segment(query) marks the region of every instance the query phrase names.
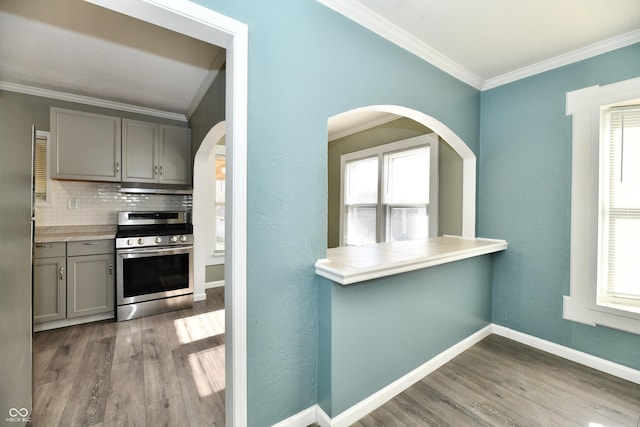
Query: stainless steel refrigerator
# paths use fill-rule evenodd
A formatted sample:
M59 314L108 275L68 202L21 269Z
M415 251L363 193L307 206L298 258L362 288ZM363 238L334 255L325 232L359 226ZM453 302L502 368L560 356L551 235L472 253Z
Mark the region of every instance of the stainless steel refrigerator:
M33 118L22 108L15 103L15 95L0 89L0 177L0 425L25 425L21 419L29 417L32 409L32 287L31 279L32 224L32 145L33 129L31 125Z

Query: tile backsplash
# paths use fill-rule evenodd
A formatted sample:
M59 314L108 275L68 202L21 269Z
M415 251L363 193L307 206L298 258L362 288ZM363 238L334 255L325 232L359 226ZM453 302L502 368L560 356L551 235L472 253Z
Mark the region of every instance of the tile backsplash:
M192 210L192 195L131 194L120 193L120 183L50 180L51 187L50 200L49 204L36 205L36 226L78 225L112 225L117 224L117 211L166 210Z

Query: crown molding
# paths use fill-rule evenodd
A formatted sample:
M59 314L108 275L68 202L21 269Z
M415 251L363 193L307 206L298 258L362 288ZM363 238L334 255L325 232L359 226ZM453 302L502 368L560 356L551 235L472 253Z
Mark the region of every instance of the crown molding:
M5 81L0 81L0 90L3 90L48 98L111 109L174 120L183 122L187 122L187 118L185 115L124 103L117 102L91 97L50 90L36 87L19 84Z
M402 48L410 52L461 81L481 91L485 80L454 61L437 50L426 44L399 27L391 23L379 15L355 2L335 0L315 0L325 6L339 13Z
M538 74L600 55L624 47L640 42L640 30L636 30L589 45L548 59L486 80L482 86L481 90L487 90Z
M481 91L487 90L528 77L602 54L640 42L640 30L636 30L598 42L576 50L550 58L486 80L472 72L443 54L382 17L354 1L334 0L316 0L316 1L337 12L426 61L454 77Z

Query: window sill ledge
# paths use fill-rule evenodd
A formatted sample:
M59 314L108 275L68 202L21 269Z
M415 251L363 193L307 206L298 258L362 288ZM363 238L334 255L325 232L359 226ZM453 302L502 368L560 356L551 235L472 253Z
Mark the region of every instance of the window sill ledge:
M315 265L316 274L326 278L341 285L348 285L364 281L416 270L506 250L507 242L502 240L478 238L468 239L456 236L443 236L433 238L358 246L352 246L327 249L327 258L318 260Z

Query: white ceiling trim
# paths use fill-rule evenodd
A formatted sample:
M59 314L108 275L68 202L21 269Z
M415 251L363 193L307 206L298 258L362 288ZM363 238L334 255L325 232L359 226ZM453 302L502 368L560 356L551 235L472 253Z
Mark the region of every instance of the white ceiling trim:
M398 119L402 117L389 113L381 117L361 123L357 125L344 130L338 132L330 133L328 139L329 142L360 132L382 125ZM346 112L344 114L348 114L351 112ZM332 117L328 120L331 121Z
M412 53L445 72L475 88L481 90L484 83L483 79L435 49L419 40L404 30L381 17L370 10L358 4L336 0L315 0L341 14L404 49Z
M486 80L472 72L435 49L431 47L384 18L356 2L346 2L339 0L316 0L316 1L337 12L426 61L456 78L479 90L483 91L516 81L537 74L589 58L636 43L640 41L640 30L636 30L536 63Z
M487 90L547 71L587 59L621 48L640 42L640 30L635 30L630 32L592 44L588 46L560 55L536 63L493 78L487 79L482 86L481 90Z
M45 89L3 81L0 81L0 90L3 90L59 100L100 107L157 117L169 119L183 122L187 122L187 117L182 114L175 113L139 106L96 98Z
M194 96L186 116L189 118L193 115L211 85L216 79L226 60L226 52L224 49L220 49L217 55L213 60L209 70L202 83Z

